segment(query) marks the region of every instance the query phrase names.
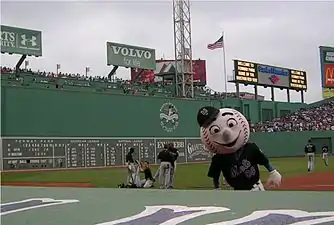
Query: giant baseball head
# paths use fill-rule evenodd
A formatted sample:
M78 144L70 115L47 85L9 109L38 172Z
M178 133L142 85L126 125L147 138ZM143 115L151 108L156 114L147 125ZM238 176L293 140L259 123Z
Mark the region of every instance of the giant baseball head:
M236 151L246 144L249 139L250 131L249 123L245 117L239 112L233 109L229 108L225 108L219 109L209 106L203 107L198 111L197 120L200 127L200 134L202 142L208 150L214 153L226 154L235 152Z

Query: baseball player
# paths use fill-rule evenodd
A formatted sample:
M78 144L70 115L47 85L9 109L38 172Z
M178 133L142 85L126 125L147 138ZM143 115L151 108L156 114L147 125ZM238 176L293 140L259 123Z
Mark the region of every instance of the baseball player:
M325 166L328 166L328 161L329 149L327 145L326 145L322 147L322 158L324 162Z
M160 166L158 170L156 175L160 176L159 177L160 187L162 189L167 189L172 185L170 184L171 178L170 179L172 164L173 158L169 151L170 150L164 149L159 153L157 158L160 160Z
M308 172L313 171L314 167L315 158L316 148L314 144L312 142L310 138L307 145L306 143L306 145L304 149L305 155L307 156L308 160L308 164L307 169L308 167Z
M140 183L140 187L145 188L149 188L153 187L153 183L154 181L151 170L149 166L149 162L147 161L143 162L145 163L141 163L139 164L140 168L140 172L143 172L145 177L145 179L141 180Z
M174 147L173 143L170 143L167 148L171 155L172 159L171 164L172 164L170 177L170 184L169 188L173 188L174 179L176 168L176 161L179 155L178 150L175 148Z
M126 156L125 162L127 166L128 171L127 180L127 184L134 184L135 182L137 171L136 167L134 163L135 163L133 158L134 148L130 148L130 149Z

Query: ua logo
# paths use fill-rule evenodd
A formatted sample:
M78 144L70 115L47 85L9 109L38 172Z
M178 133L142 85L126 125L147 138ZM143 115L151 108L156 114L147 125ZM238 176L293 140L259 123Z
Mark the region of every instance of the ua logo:
M144 211L136 215L113 221L97 224L95 225L173 225L177 225L187 221L204 215L221 212L229 211L230 209L222 207L191 207L175 205L161 205L159 206L146 206ZM209 224L206 225L269 225L306 225L323 224L334 221L334 211L326 212L314 212L310 213L305 211L297 210L259 210L261 211L256 211L247 216L237 219Z
M25 46L27 45L27 42L30 42L32 47L37 46L37 42L35 41L37 41L37 37L33 36L31 36L31 39L27 38L28 37L24 34L22 35L21 36L21 44Z
M1 206L1 210L0 214L1 216L22 211L44 207L57 205L64 204L79 202L79 200L57 200L50 198L31 198L33 199L28 199L20 201L14 202L5 203L0 205Z

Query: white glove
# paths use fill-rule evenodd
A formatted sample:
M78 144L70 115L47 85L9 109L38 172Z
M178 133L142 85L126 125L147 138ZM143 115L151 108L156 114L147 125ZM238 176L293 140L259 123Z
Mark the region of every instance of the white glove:
M274 170L270 172L269 175L267 182L267 185L270 187L279 187L281 183L282 178L281 174L276 170Z

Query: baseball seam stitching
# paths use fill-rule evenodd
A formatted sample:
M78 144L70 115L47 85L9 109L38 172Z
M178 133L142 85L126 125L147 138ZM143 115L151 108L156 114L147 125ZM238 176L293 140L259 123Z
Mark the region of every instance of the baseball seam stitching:
M241 116L241 114L237 111L233 110L234 114L236 117L242 128L241 128L244 133L243 138L243 145L245 145L247 143L249 134L249 130L246 128L248 127L244 120ZM218 151L217 147L215 145L214 146L210 140L209 136L210 136L208 132L209 132L207 128L200 128L202 129L203 137L205 143L213 153L217 153Z

